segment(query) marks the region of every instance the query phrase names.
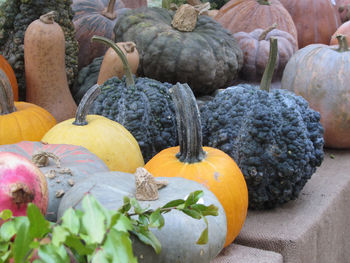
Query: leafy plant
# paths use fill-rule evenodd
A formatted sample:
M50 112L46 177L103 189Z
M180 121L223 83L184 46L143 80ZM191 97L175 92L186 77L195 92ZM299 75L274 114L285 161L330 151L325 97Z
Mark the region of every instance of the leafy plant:
M153 247L157 254L161 252L161 245L159 241L151 231L151 227L161 229L165 222L163 214L176 209L195 219L203 219L207 225L198 239L197 244L206 244L208 240L208 225L206 216L218 216L218 208L213 205L206 206L197 202L203 195L203 191L194 191L185 199L179 199L171 201L155 210L147 208L142 208L135 198L124 197L123 206L117 211L106 210L91 194L86 194L82 201L82 210L75 209L74 206L66 211L61 219L56 224L45 220L38 207L31 203L27 206L27 216L13 217L11 210L4 210L0 213L0 217L3 223L0 228L0 262L25 262L43 263L48 262L58 263L65 262L89 262L94 263L117 262L126 262L135 263L138 259L133 255L130 233L134 234L143 242Z

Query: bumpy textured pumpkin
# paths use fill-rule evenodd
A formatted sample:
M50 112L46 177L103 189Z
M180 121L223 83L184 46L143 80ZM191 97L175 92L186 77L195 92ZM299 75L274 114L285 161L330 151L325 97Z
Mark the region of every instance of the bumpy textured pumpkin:
M288 12L278 0L232 0L220 9L218 14L213 18L216 20L233 33L242 32L250 32L258 28L266 28L276 23L278 29L288 32L297 40L297 31L292 18Z
M227 87L237 76L243 62L243 54L236 41L229 32L211 18L207 16L202 15L198 17L194 30L191 32L184 32L177 29L171 25L175 13L172 11L155 7L150 8L140 8L123 12L117 21L114 30L116 42L123 41L134 41L140 54L140 63L138 71L138 75L155 79L163 82L167 82L175 84L177 82L188 83L196 94L208 94L219 88Z
M350 43L350 21L346 21L348 22L343 23L335 32L332 36L329 44L332 45L338 45L337 35L344 35L346 38L348 43Z
M213 204L219 208L218 216L207 216L208 224L208 243L205 245L199 245L195 244L200 234L205 227L205 223L189 217L178 211L174 211L164 214L165 224L160 230L156 229L151 230L159 240L162 247L160 254L154 252L153 248L142 243L135 237L133 239L133 252L138 258L138 262L149 263L161 263L165 262L170 263L182 262L195 263L209 263L221 250L225 241L226 233L226 218L224 210L215 196L203 186L195 182L181 178L159 178L159 179L168 181L168 186L159 189L159 199L152 201L139 201L141 207L146 208L155 209L164 205L168 202L177 199L184 199L190 192L201 190L204 192L202 200L205 205ZM109 172L107 173L98 173L89 177L89 178L76 184L62 199L59 209L59 217L63 215L64 211L74 204L81 209L81 201L85 193L88 191L106 208L112 210L118 210L123 204L123 196L136 197L135 175L118 172Z
M58 124L49 130L42 139L43 142L54 144L70 144L82 146L86 148L99 157L105 162L109 169L113 171L134 172L139 167L144 165L144 161L138 143L128 130L118 123L102 116L94 115L87 115L89 109L91 104L101 91L100 86L96 84L85 94L78 107L75 119L69 119Z
M343 23L349 20L350 18L350 0L336 0L336 7L340 15L341 22Z
M107 48L100 43L92 43L90 40L93 35L99 35L111 39L113 36L113 28L120 12L127 7L132 7L134 8L147 5L147 0L97 0L93 1L89 0L73 0L72 8L75 14L73 20L76 31L75 35L79 45L79 55L78 59L79 63L79 69L86 66L92 62L94 58L104 55Z
M298 49L297 42L292 35L287 32L281 30L275 29L275 25L265 29L256 29L249 33L243 32L234 33L234 36L237 40L244 54L244 62L243 67L240 73L241 78L250 81L260 81L266 67L269 57L270 43L269 39L273 37L278 39L279 45L277 60L273 78L279 80L282 76L284 68L290 58L295 52Z
M107 172L109 170L102 160L85 148L80 146L64 144L47 144L40 142L23 141L16 144L2 145L0 147L0 152L14 152L35 163L46 177L48 186L49 200L46 214L46 218L51 221L56 221L58 208L62 196L74 185L79 181L91 174L99 172Z
M72 21L73 15L71 7L71 0L33 0L29 1L11 0L7 0L1 4L0 9L0 52L9 62L15 72L19 86L19 99L24 101L25 97L24 55L23 47L24 39L24 34L26 29L31 22L37 19L42 15L55 10L57 15L56 21L63 29L65 35L66 45L66 54L65 58L66 66L66 70L69 86L73 84L76 75L78 71L78 45L74 35L74 26Z
M299 48L305 47L310 44L319 43L328 44L330 40L331 36L340 25L341 24L339 14L336 9L331 0L280 0L280 1L285 7L291 15L296 26L298 34L298 42Z
M350 82L348 69L350 58L350 51L346 40L344 36L339 36L340 42L340 46L329 46L321 44L316 44L310 45L296 52L287 64L281 82L282 88L292 91L305 98L313 109L320 112L321 116L321 123L325 130L324 139L325 137L325 146L337 148L350 148L350 93L349 84Z
M135 137L139 144L145 161L147 161L160 151L168 147L175 146L177 142L177 137L174 108L173 103L168 90L172 85L168 83L162 83L152 79L139 77L134 79L128 66L127 60L123 52L119 49L119 55L124 56L122 60L127 73L123 79L113 78L109 79L101 86L102 92L93 104L90 113L95 114L102 115L123 125ZM115 51L118 51L117 47L113 41L105 39L106 43L113 46Z
M201 126L199 112L195 99L191 90L187 85L176 84L171 90L176 109L179 140L180 147L173 147L163 150L146 163L145 167L150 173L156 177L181 177L199 182L214 193L224 208L227 219L227 234L225 246L229 245L239 233L242 227L246 217L248 205L248 190L242 173L235 162L227 154L220 150L209 147L202 147L202 143Z
M0 54L0 70L2 70L5 74L9 80L12 88L14 100L17 101L18 99L18 85L16 77L14 72L11 66L4 57Z
M7 144L16 143L23 140L39 141L46 132L56 124L54 117L44 109L36 105L25 102L14 102L11 85L5 73L0 68L0 144Z

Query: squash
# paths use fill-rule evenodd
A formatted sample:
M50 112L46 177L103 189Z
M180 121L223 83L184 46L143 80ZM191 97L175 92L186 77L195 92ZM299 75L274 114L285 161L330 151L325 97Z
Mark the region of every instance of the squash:
M186 83L190 86L196 95L209 94L213 92L217 89L226 87L238 77L238 73L242 66L243 62L243 54L236 41L228 31L210 17L203 15L197 17L198 13L192 6L188 5L183 10L188 13L193 13L177 20L176 12L167 9L154 7L134 9L123 12L119 17L114 28L115 42L124 41L134 41L140 54L140 63L137 74L163 82L168 82L174 84L177 82ZM185 32L180 28L193 18L192 25L193 30ZM182 12L180 7L177 12L178 15ZM176 23L178 28L174 27Z
M162 248L160 254L156 254L152 247L140 242L136 237L132 235L133 251L139 262L148 263L161 263L165 262L170 263L182 262L195 263L208 263L216 257L223 247L226 236L226 218L225 213L220 203L212 193L199 183L181 178L159 178L168 181L167 186L158 190L158 199L150 201L139 201L142 208L156 209L175 199L185 199L191 191L203 190L204 194L201 201L206 205L212 204L218 207L218 216L207 216L208 224L208 243L204 245L199 245L195 243L205 227L204 223L183 214L182 212L174 210L168 213L164 214L164 226L160 229L152 229L152 231L161 243ZM62 199L59 208L58 214L60 218L66 210L74 205L77 209L81 208L81 201L87 192L91 193L105 208L111 210L118 210L123 204L124 195L125 196L138 198L139 188L136 184L138 180L138 170L135 175L118 172L97 173L82 181L73 186ZM145 183L144 188L150 185Z
M344 35L346 37L348 44L350 41L350 21L347 21L338 27L338 28L332 36L330 41L329 45L336 45L338 44L337 35Z
M99 73L98 77L97 84L102 84L111 77L115 76L121 79L125 74L122 62L117 53L110 46L106 52L103 59ZM120 42L116 43L124 53L127 59L132 73L135 75L139 64L139 54L136 48L135 43L131 42Z
M16 77L14 72L11 66L5 58L0 54L0 70L2 70L5 74L9 80L12 88L13 96L15 101L18 101L18 85Z
M339 14L334 6L330 0L279 0L285 7L291 15L296 26L298 34L298 44L300 49L310 44L319 43L328 44L330 40L331 36L340 25L341 23Z
M198 182L205 186L214 193L222 205L225 211L227 219L227 234L225 246L231 244L242 228L246 217L248 205L248 193L246 183L242 173L233 159L221 150L209 147L202 147L202 141L201 126L199 112L195 99L191 90L187 84L182 85L178 83L171 89L171 93L175 106L176 111L179 140L179 146L166 149L154 156L151 160L146 163L145 167L150 173L156 177L181 177Z
M114 171L133 172L139 167L144 166L144 161L138 143L128 130L118 123L110 120L105 117L96 115L87 115L89 108L96 97L100 94L101 90L100 86L96 84L86 93L81 101L77 110L75 119L69 119L58 124L47 132L42 139L43 142L54 144L69 144L82 146L86 148L103 160L110 170Z
M306 99L314 110L319 111L321 115L321 123L325 130L324 138L326 147L335 148L350 148L350 95L349 85L350 81L348 72L350 57L350 51L345 36L338 35L339 46L330 46L322 44L316 44L310 45L296 52L287 64L282 79L281 84L282 88L292 91Z
M340 15L341 22L343 23L349 20L350 18L350 0L336 0L336 8L338 11Z
M277 0L231 0L219 10L218 14L213 18L217 21L225 28L233 33L242 32L246 32L248 33L258 28L266 28L275 23L277 24L277 29L290 33L296 41L298 39L297 30L292 18L288 12L281 3Z
M243 67L240 73L241 78L250 81L257 81L261 80L263 74L267 64L269 56L270 44L269 39L273 37L278 39L279 45L276 65L273 77L274 80L279 80L282 76L284 68L290 58L298 48L297 42L292 35L284 31L276 29L276 23L266 29L256 29L249 33L243 32L238 32L233 35L237 40L244 54L244 62Z
M97 0L93 1L89 0L73 0L72 7L73 11L75 14L73 20L76 32L75 36L79 44L78 66L79 70L92 62L94 58L102 56L106 51L107 48L103 45L99 43L93 43L89 41L93 35L99 35L110 39L113 38L113 28L120 12L121 12L126 8L134 8L143 6L147 6L147 0Z
M84 147L65 144L48 144L41 142L22 141L16 144L0 145L0 152L11 152L22 156L36 165L46 177L48 190L48 205L46 213L46 219L55 222L57 219L57 213L59 204L62 196L75 184L89 175L99 172L107 172L109 170L103 161Z
M36 105L25 102L13 102L13 95L10 81L9 81L5 72L0 69L0 145L16 143L23 140L39 141L48 130L56 124L54 117L44 109Z
M65 68L65 43L64 34L60 26L54 20L54 12L49 12L31 23L28 27L25 33L24 42L25 72L26 82L26 101L33 103L44 108L52 114L58 122L65 120L74 116L76 109L76 105L69 90Z

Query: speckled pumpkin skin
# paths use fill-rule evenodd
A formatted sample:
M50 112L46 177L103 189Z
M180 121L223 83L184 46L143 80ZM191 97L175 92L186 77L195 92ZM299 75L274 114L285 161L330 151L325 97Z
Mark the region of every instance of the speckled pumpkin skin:
M114 29L115 37L115 42L130 41L135 42L140 55L140 62L138 70L138 76L144 76L164 82L175 84L176 82L187 83L196 94L209 94L217 89L226 87L236 78L243 63L243 54L236 41L228 31L210 17L202 15L198 17L196 28L191 32L182 32L172 27L171 22L175 13L169 10L153 7L151 8L141 8L127 11L120 15Z

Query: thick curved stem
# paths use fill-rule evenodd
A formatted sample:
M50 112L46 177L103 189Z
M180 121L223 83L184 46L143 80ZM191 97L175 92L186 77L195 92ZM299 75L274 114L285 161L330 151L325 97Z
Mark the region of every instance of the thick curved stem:
M60 168L61 166L60 158L56 155L54 153L42 151L40 151L32 155L32 162L38 167L44 167L48 166L49 162L49 158L52 158L55 162L57 168Z
M343 35L340 34L336 35L336 37L338 42L339 48L336 50L339 52L344 52L349 51L349 48L347 40L345 36Z
M116 16L115 8L116 0L110 0L107 7L101 12L102 15L111 20L114 20L115 19L117 15Z
M11 84L7 76L4 71L0 69L0 115L10 114L11 113L16 111L16 107L15 109L13 94Z
M175 106L176 118L179 141L180 148L180 152L176 156L181 162L188 163L194 163L202 161L206 156L206 154L202 147L202 136L200 116L197 104L195 98L191 89L187 84L182 84L178 83L169 90Z
M130 87L135 85L131 69L128 63L128 61L125 55L121 49L112 41L111 40L101 36L98 36L94 35L91 39L91 41L101 42L101 43L105 44L110 47L117 53L123 64L123 68L125 73L127 87Z
M55 11L51 11L47 13L41 16L40 15L40 19L39 17L40 21L46 24L53 24L55 21L54 20L56 16L56 12Z
M273 25L264 30L261 34L258 39L258 41L261 41L265 39L268 33L277 28L277 23L274 23Z
M271 37L270 40L270 52L268 62L263 75L260 85L260 89L269 92L275 68L277 58L278 46L277 38Z

